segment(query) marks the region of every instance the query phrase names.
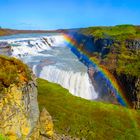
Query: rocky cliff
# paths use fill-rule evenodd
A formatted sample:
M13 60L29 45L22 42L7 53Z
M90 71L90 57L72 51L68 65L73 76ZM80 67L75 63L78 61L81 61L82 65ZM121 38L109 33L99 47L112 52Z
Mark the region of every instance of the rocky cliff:
M140 103L140 62L139 64L140 56L140 39L135 37L131 38L127 36L123 39L123 34L119 35L119 37L113 37L106 34L102 37L98 37L93 33L92 35L88 34L90 33L82 34L85 33L87 29L85 29L85 32L81 31L80 33L74 32L70 33L71 35L76 41L78 45L77 46L80 50L86 54L92 59L96 60L99 64L104 66L115 76L118 81L118 82L123 89L126 95L126 96L131 103L134 108L140 108L139 101Z
M47 139L52 137L53 135L53 123L51 117L48 112L44 109L40 112L38 107L37 94L37 89L36 78L28 68L18 60L11 58L3 56L0 56L0 63L1 67L0 74L0 133L4 135L9 137L10 140L25 139L30 140ZM9 68L7 71L3 68ZM6 77L3 76L6 74Z
M37 101L37 92L36 85L34 81L30 81L29 83L18 86L16 84L12 84L7 88L5 88L5 91L2 96L1 94L0 109L1 109L0 116L0 130L2 134L9 135L11 138L10 134L11 135L14 137L20 137L18 138L25 137L29 137L30 135L30 134L35 126L39 117L39 111Z

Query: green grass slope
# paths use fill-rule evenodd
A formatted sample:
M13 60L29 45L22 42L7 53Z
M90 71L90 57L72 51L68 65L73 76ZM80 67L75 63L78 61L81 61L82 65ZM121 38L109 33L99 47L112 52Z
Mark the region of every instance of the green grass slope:
M38 98L40 110L43 106L44 107L48 110L53 118L55 129L58 133L63 134L74 136L80 138L84 138L87 140L139 140L140 138L140 114L134 110L132 110L118 106L110 104L107 104L99 102L95 102L90 101L71 95L67 90L63 88L59 85L52 83L46 81L41 79L38 79Z
M4 136L1 134L0 135L0 140L9 140L9 138Z
M112 71L113 74L114 70L118 75L123 74L124 74L127 76L139 77L140 73L140 49L130 49L127 45L130 40L131 42L131 47L135 44L136 47L140 39L140 26L129 25L125 24L127 25L106 26L91 27L80 29L79 32L83 34L88 35L94 36L97 40L100 39L110 39L114 41L114 43L110 46L107 47L110 48L110 52L104 56L101 57L101 52L93 52L90 57L97 57L99 61L105 64L106 68L108 68L108 70ZM137 40L138 42L136 43L135 41ZM81 50L84 52L85 52L85 50Z
M120 41L122 41L126 39L129 39L140 38L140 26L137 26L126 24L122 25L110 26L99 26L84 28L80 29L80 32L84 34L91 35L92 35L98 38L103 38L110 37Z

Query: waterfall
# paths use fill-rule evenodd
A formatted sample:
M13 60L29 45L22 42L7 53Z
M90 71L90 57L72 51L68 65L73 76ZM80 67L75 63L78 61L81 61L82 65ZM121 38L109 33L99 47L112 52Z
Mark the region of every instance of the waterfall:
M65 42L63 36L61 35L53 35L51 36L45 36L33 38L19 38L3 40L4 41L8 42L8 43L11 47L11 52L12 56L16 57L22 60L29 65L32 69L36 76L47 80L51 82L57 83L61 85L63 87L69 90L69 92L76 96L91 100L97 99L98 97L97 93L95 91L91 81L88 75L86 66L80 62L78 60L76 56L71 52L69 48L65 46Z
M43 51L45 50L49 50L51 49L49 45L48 45L44 39L40 39L41 38L37 39L32 39L18 40L14 41L16 40L9 41L11 45L12 52L12 56L18 57L21 56L33 55L37 55L38 53Z
M41 52L43 51L50 50L52 46L53 47L59 47L59 46L63 47L64 45L64 40L62 35L58 35L54 36L47 36L36 38L24 38L10 39L0 41L2 43L4 41L6 41L4 42L10 44L11 48L11 52L12 56L19 58L19 57L23 57L29 55L37 55Z
M61 85L63 87L69 90L69 92L76 96L82 97L83 98L92 100L97 98L97 93L96 93L92 84L87 73L80 72L66 71L56 68L58 67L52 66L44 66L39 76L41 78L43 78L51 82L57 83Z

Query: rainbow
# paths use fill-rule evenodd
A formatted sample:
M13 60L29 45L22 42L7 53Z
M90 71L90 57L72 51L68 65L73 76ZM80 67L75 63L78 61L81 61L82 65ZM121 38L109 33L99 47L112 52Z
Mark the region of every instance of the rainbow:
M115 96L120 104L123 106L130 107L130 103L129 102L125 96L125 94L122 89L120 85L118 83L114 76L103 66L98 64L97 62L92 59L91 61L89 57L90 56L88 56L79 50L78 49L78 44L75 39L71 36L67 34L62 33L64 34L63 35L65 42L70 48L74 48L78 50L81 55L83 55L88 58L89 61L93 63L92 64L95 66L93 67L99 70L97 71L101 74L100 75L104 77L107 83L107 84L111 89L115 95Z

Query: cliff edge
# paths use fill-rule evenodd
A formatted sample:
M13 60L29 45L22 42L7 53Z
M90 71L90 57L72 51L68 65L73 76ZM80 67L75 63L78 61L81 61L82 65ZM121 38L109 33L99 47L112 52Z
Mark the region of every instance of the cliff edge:
M14 58L4 57L6 56L0 56L0 67L1 65L0 74L0 133L6 136L11 140L22 139L29 139L27 140L35 139L33 140L42 139L46 139L53 136L53 125L51 117L48 112L44 108L40 114L37 99L37 89L36 78L28 67L20 61Z
M73 37L76 41L78 45L77 44L77 48L85 54L94 62L100 66L104 67L107 71L111 73L115 78L124 92L125 95L127 99L130 103L133 108L138 109L140 108L140 26L128 25L119 25L115 26L112 26L108 27L104 26L92 27L80 29L78 32L72 33L71 33ZM99 91L100 89L100 82L99 84Z

